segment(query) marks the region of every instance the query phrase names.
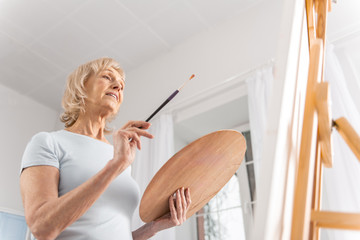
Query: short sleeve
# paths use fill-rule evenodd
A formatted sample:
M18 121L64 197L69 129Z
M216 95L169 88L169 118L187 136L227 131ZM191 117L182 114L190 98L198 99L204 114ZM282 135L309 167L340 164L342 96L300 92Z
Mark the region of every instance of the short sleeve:
M54 141L50 133L46 132L40 132L32 137L31 141L27 145L22 158L21 169L21 173L26 167L45 165L49 166L53 166L59 169L59 162L56 154Z

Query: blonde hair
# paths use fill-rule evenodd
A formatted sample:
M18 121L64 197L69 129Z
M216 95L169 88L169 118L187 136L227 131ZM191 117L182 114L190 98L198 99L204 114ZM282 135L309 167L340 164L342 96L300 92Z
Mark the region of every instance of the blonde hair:
M92 76L97 74L101 71L105 69L112 68L115 70L125 79L125 76L123 71L120 67L118 62L111 58L100 58L81 65L76 69L68 76L65 91L62 100L62 106L64 110L60 117L60 120L65 123L65 127L71 127L77 120L81 111L84 112L85 110L85 98L86 100L85 85L86 81Z

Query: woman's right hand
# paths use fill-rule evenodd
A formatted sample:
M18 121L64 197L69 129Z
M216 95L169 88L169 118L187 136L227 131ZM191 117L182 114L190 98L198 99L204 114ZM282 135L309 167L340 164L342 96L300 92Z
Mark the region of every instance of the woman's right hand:
M134 160L135 156L136 148L141 149L141 142L140 137L143 136L152 139L154 135L152 135L146 131L150 126L151 124L147 122L141 121L130 121L120 129L116 130L113 135L114 154L113 163L118 168L119 174L127 168Z

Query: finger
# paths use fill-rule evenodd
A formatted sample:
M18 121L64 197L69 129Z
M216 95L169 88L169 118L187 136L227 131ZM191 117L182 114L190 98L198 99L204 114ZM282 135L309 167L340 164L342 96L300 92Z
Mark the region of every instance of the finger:
M141 142L140 137L136 134L134 134L134 137L132 139L133 143L134 141L136 145L139 150L141 150Z
M143 129L149 129L151 125L151 123L143 121L137 121L134 123L134 127L135 127Z
M130 128L129 128L126 130L136 132L139 136L143 136L151 139L155 137L154 136L145 130L144 130L134 127Z
M185 195L187 203L187 204L188 209L191 204L191 201L190 188L187 188L185 192Z
M152 124L144 121L130 121L126 123L123 127L123 129L134 127L144 129L148 129L151 125Z
M182 187L180 193L181 191L181 200L183 212L182 210L183 215L182 213L183 221L187 220L186 219L187 205L187 204L185 196L185 192L184 187Z
M187 204L185 196L185 190L183 186L180 190L181 195L180 193L181 199L182 207L185 211L187 207Z
M141 141L139 136L135 132L127 131L126 131L128 139L130 140L130 143L135 144L140 151L141 149Z
M178 189L176 195L176 206L178 219L179 217L182 218L182 214L183 216L182 211L183 211L181 201L181 196L180 189ZM180 219L179 219L180 221L182 220Z
M176 209L174 203L174 198L172 194L169 198L169 206L172 220L173 219L177 219L177 214Z

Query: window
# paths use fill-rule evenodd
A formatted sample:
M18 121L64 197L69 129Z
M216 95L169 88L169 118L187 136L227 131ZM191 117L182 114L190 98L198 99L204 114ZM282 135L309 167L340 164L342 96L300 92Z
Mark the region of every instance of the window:
M252 155L250 131L242 132L246 140L247 144L247 149L244 160L236 173L217 195L196 214L197 220L198 240L233 240L246 239L253 219L253 212L255 200L255 189L256 191L254 169Z
M0 213L0 239L5 240L10 240L25 239L27 230L27 226L25 221L25 217L9 213L1 212Z

